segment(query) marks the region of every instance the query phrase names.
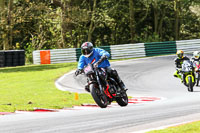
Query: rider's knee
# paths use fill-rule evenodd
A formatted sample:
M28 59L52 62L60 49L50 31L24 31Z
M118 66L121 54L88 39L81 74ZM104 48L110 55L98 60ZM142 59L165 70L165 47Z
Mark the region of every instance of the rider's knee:
M114 69L113 68L111 74L114 76L118 76L118 74L116 70Z

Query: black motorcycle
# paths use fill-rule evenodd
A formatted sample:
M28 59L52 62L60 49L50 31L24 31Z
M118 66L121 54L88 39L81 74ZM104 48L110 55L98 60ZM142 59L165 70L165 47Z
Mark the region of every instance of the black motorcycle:
M122 90L119 95L118 93L117 95L117 89L119 86L117 82L110 76L106 73L105 69L101 68L94 68L93 64L88 64L83 70L87 78L87 83L86 87L91 94L94 100L97 104L99 106L102 108L106 108L112 101L116 101L120 106L127 106L128 104L128 97L126 93L126 90Z

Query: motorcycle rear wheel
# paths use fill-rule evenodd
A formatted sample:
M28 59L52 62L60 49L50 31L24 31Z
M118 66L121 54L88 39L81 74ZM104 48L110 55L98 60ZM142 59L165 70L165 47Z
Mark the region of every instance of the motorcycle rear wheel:
M197 76L197 81L196 86L198 86L199 85L200 75L198 71Z
M89 87L90 87L91 94L94 100L97 104L98 106L102 108L106 108L108 104L108 101L105 95L106 94L101 94L100 90L95 86L97 85L92 84L91 83Z
M116 102L121 106L127 106L128 104L128 97L126 93L127 92L123 92L122 96L120 97L116 97Z
M188 90L189 92L193 92L193 86L192 77L190 75L188 78L188 83L189 81L188 86Z

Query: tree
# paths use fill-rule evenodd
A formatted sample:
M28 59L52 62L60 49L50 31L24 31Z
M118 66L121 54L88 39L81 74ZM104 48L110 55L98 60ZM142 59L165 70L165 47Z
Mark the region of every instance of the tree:
M198 38L200 37L200 16L198 15L197 8L199 8L199 0L172 0L168 1L158 0L92 0L45 0L0 0L0 49L15 49L16 43L22 49L29 51L40 49L66 48L73 47L79 47L85 41L91 41L97 46L144 42L180 40Z
M155 35L157 35L162 36L162 32L163 24L164 17L166 14L165 15L166 8L168 3L166 1L158 0L153 0L152 4L154 17L154 31Z
M12 25L13 27L12 20L12 16L13 4L13 0L9 0L8 5L8 16L7 20L8 30L7 36L8 40L8 45L7 43L8 47L8 50L10 46L11 48L12 44L13 39L12 41L13 37L13 29ZM6 47L5 49L7 49Z
M90 8L91 14L92 14L91 17L89 29L88 34L88 41L91 42L92 40L92 33L94 32L95 28L95 16L96 10L97 0L94 0L93 4L93 8Z
M11 12L12 0L9 0L7 4L5 0L1 0L0 3L0 8L2 12L1 13L1 20L0 24L2 29L1 30L2 42L3 50L8 50L9 48L9 43L13 41L10 40L12 39L9 35L11 32L10 33L11 29Z
M133 0L129 0L129 4L130 16L130 29L131 39L131 43L135 42L134 41L135 29L135 25L134 12L134 4Z
M180 1L179 0L175 0L174 3L175 18L175 40L179 40L180 28Z

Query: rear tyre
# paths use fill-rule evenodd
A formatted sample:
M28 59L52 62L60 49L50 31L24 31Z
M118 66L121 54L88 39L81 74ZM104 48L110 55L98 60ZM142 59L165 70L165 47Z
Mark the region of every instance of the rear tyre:
M102 108L106 108L108 104L107 98L106 98L105 94L101 94L100 90L98 89L96 85L92 84L91 83L89 87L90 87L91 94L94 100L97 104L99 106Z
M116 102L121 106L127 106L128 104L128 97L126 93L127 92L122 92L124 93L120 95L123 95L120 97L116 97Z
M189 92L193 92L193 86L192 77L190 75L188 78L188 83L189 81L188 86L188 90Z
M197 79L196 86L198 86L199 85L200 75L198 71L197 75Z

